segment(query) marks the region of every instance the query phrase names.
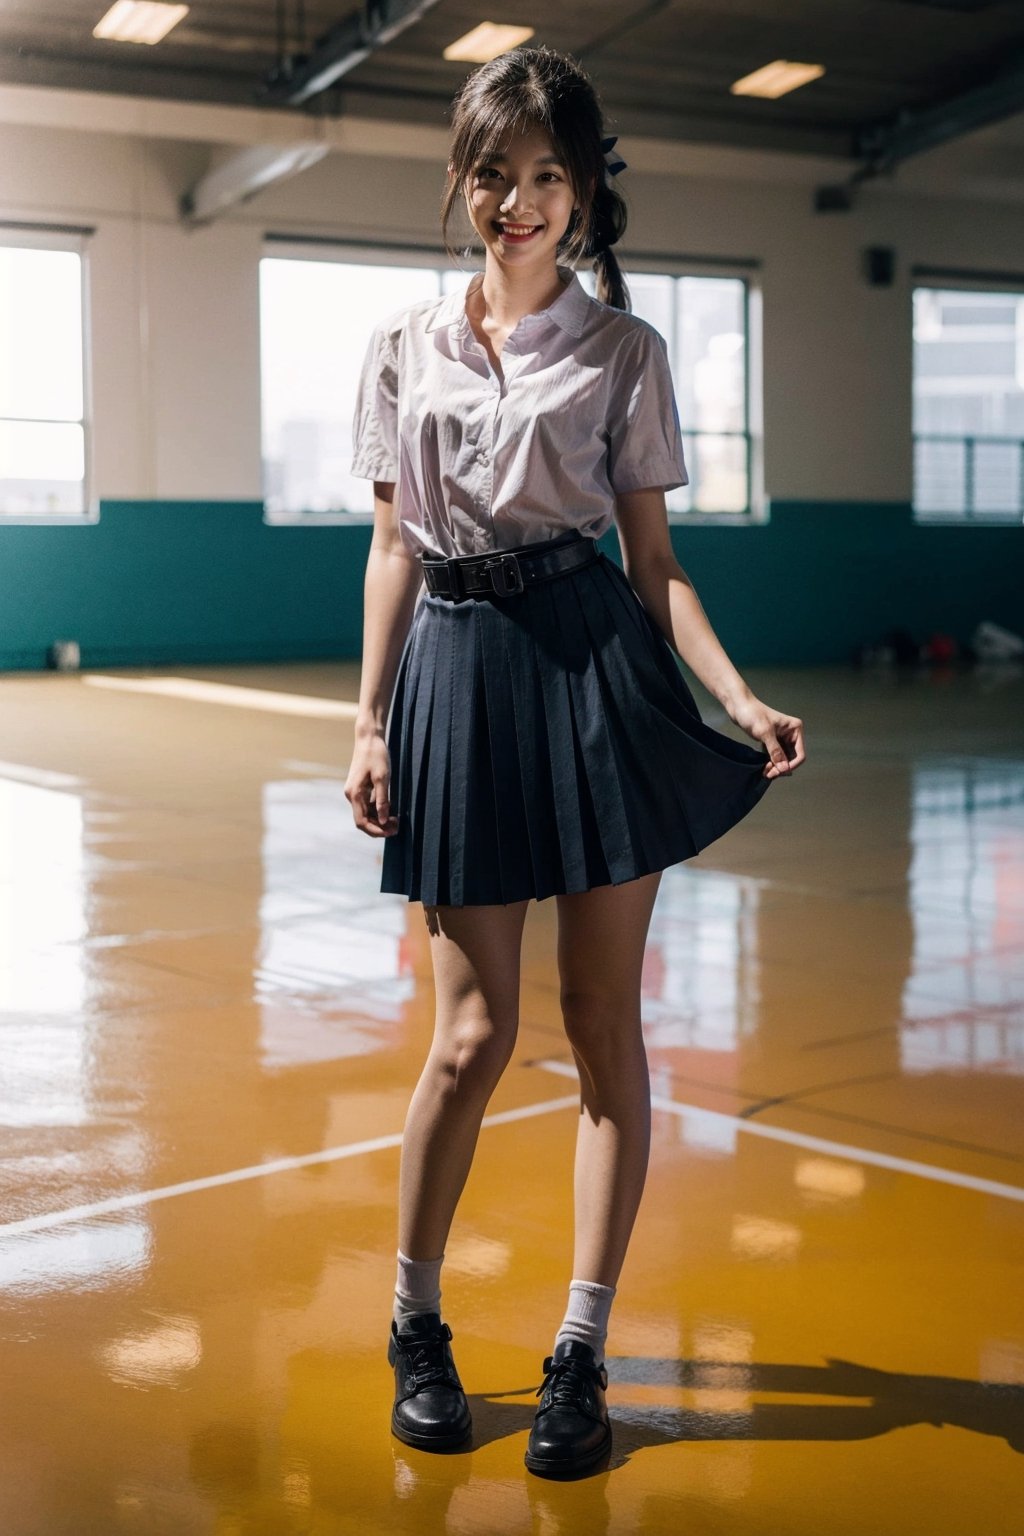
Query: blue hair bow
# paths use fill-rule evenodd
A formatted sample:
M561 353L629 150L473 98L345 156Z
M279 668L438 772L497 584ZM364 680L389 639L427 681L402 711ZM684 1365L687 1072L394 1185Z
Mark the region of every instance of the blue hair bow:
M617 135L604 138L601 142L601 148L604 155L606 170L606 180L610 185L610 178L616 176L623 170L627 168L627 163L613 150L617 140Z

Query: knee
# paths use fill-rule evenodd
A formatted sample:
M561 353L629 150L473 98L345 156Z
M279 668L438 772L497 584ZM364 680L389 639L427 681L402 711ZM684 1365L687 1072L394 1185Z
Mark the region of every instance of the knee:
M613 1064L626 1058L642 1047L639 998L631 994L625 994L613 987L600 990L575 986L563 986L560 999L566 1036L574 1051L589 1064L598 1065L603 1062Z
M462 1008L452 1023L441 1032L434 1048L435 1063L441 1072L449 1091L490 1092L510 1059L516 1037L516 1019L496 1020L481 1007Z

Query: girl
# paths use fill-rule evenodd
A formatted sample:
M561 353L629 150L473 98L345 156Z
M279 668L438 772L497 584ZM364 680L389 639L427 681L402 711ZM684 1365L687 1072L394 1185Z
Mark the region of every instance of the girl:
M356 405L353 474L374 480L375 526L366 570L364 647L355 750L345 788L358 828L384 841L381 889L425 904L436 993L435 1037L408 1111L401 1157L397 1280L388 1355L396 1376L392 1432L409 1445L442 1451L464 1443L472 1425L440 1310L440 1265L488 1099L511 1055L518 1023L520 944L528 902L556 896L561 1011L582 1084L575 1170L575 1249L567 1311L548 1359L525 1464L538 1475L571 1476L603 1464L610 1447L604 1354L610 1308L646 1177L651 1102L640 1016L640 977L647 930L663 869L698 852L749 813L773 781L804 761L802 723L757 699L728 659L670 545L663 490L688 483L665 341L633 313L612 246L625 231L626 209L610 178L619 170L592 85L575 61L543 47L509 52L472 72L456 96L441 235L462 198L485 259L464 290L408 306L378 324L367 352ZM705 725L674 659L675 649L761 751ZM594 543L615 519L625 572ZM595 264L597 299L589 297L569 263L584 256Z

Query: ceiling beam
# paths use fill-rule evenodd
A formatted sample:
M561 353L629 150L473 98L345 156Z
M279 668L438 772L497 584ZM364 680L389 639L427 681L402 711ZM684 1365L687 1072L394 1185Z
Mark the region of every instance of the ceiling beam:
M310 53L286 55L267 76L257 94L266 101L300 105L330 87L337 80L420 19L438 4L440 0L364 0L362 11L346 17L318 39Z
M1024 62L1019 58L987 83L917 112L903 111L892 122L862 127L855 135L855 151L865 164L853 174L852 180L861 180L887 170L904 161L984 126L1006 119L1024 110Z
M903 109L890 121L865 125L853 133L852 149L861 162L844 181L818 185L812 203L817 213L851 212L860 184L891 173L904 161L950 142L977 129L1019 114L1024 107L1024 65L1021 54L1015 51L1009 63L991 81L919 111Z

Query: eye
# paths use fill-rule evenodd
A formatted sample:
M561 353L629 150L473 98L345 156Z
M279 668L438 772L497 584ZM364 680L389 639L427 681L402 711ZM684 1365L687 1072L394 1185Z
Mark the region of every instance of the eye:
M477 177L482 179L487 177L488 173L492 171L495 175L499 174L494 167L486 166L482 166L476 173Z

